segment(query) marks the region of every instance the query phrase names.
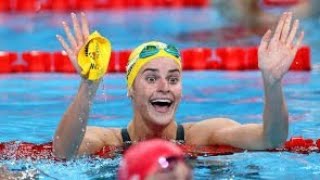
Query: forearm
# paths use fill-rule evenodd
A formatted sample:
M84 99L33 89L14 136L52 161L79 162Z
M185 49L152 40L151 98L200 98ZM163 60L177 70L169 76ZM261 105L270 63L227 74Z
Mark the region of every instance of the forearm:
M96 93L97 89L99 85L99 82L90 82L86 80L82 80L78 93L73 101L63 116L61 121L55 134L53 142L53 147L54 153L57 157L70 159L70 158L77 154L80 145L83 139L85 133L91 105L93 99Z
M282 90L281 81L277 81L271 84L264 76L263 81L264 81L265 103L263 117L263 138L267 146L273 148L278 146L282 144L286 140L288 133L288 113L287 109Z

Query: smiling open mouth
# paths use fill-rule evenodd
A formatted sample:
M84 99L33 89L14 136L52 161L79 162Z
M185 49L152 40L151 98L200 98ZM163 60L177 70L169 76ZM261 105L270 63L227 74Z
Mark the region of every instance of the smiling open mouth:
M150 102L157 112L164 113L168 111L170 107L173 103L173 101L168 99L154 99L156 100L151 100Z

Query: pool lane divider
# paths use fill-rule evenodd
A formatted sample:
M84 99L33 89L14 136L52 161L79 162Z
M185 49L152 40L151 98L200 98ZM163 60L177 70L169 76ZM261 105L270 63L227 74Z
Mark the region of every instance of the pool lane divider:
M158 8L180 8L191 7L196 8L209 7L210 3L210 0L43 0L1 0L0 7L0 12L19 12L26 13L44 11L65 11L88 10L125 10L131 8L138 9L145 8L149 9Z
M11 52L1 52L0 50L0 73L9 73L13 72L13 65L12 67L13 63L17 60L17 53Z
M263 0L263 4L269 6L289 6L298 4L300 0Z
M41 144L36 144L27 142L13 141L8 142L4 142L0 143L0 159L31 159L35 160L40 159L54 159L59 160L54 157L52 151L52 142L45 143ZM296 137L293 137L289 140L285 142L283 146L279 148L262 151L258 152L286 152L302 154L320 153L320 139L316 140L310 139L305 139L300 136ZM205 156L216 156L227 155L244 152L245 150L229 146L223 145L202 146L188 145L178 144L179 147L188 155L192 157ZM94 157L106 158L110 158L115 157L116 154L122 153L126 150L122 147L112 146L104 146L101 150L92 155ZM254 151L248 151L251 152L256 152Z
M0 7L0 12L35 13L42 11L65 12L69 11L86 10L115 10L138 9L143 9L166 8L189 8L187 7L198 8L209 7L213 5L213 1L207 0L143 0L1 0ZM296 5L301 1L297 0L263 0L261 5L267 6L281 6L279 7Z
M221 47L214 49L203 47L197 47L195 48L189 48L181 50L183 69L188 71L209 70L234 71L258 70L258 62L257 47ZM76 73L76 71L68 57L64 51L58 52L32 51L27 51L20 54L15 52L0 51L0 73L54 73ZM311 67L310 46L302 46L298 51L292 64L289 70L298 71L310 71ZM125 72L127 63L131 50L122 50L118 51L113 51L111 57L108 69L108 72Z

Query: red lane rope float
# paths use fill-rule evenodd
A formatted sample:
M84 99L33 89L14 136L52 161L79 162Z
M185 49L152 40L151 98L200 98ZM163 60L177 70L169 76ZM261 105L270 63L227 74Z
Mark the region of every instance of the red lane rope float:
M244 65L244 69L249 70L258 70L258 48L256 47L249 47L245 49L244 62L243 61Z
M17 2L16 0L13 8L15 11L24 12L35 12L40 10L41 9L41 5L39 1L37 0L18 0Z
M11 9L11 4L10 0L1 0L0 7L0 12L9 12Z
M119 10L128 8L127 7L127 3L123 0L111 0L109 1L98 2L97 4L97 8L100 9L114 9Z
M185 153L193 157L202 156L213 156L226 155L230 155L236 153L244 152L244 150L230 146L224 145L218 145L204 146L186 145L179 145Z
M113 51L112 50L109 62L108 68L106 72L107 73L112 73L116 72L117 68L116 65L117 67L116 57L116 53Z
M43 1L37 0L1 0L0 7L0 12L8 12L12 11L17 12L37 12L41 10L63 11L86 10L111 9L115 9L120 10L118 9L139 8L151 8L166 7L173 8L190 7L194 7L201 8L210 6L210 0L151 0L153 1L147 0L47 0Z
M48 52L34 51L30 51L32 52L26 52L22 53L22 57L23 59L27 64L27 71L32 72L51 72L52 63L51 60L51 54Z
M258 70L258 51L257 47L224 47L213 49L206 47L199 47L193 48L182 49L181 51L183 70L216 70L233 71L254 70ZM33 51L23 52L21 56L24 61L21 64L13 63L20 55L14 52L0 52L0 73L25 72L50 72L71 73L75 73L76 71L68 57L63 51L50 53L51 52ZM297 71L310 71L311 69L310 47L306 46L302 46L298 51L290 68L290 70ZM108 69L108 72L125 72L127 63L131 50L122 50L118 51L113 51L111 57Z
M128 61L131 51L132 50L122 50L118 52L118 72L126 72L126 68Z
M184 6L184 4L183 0L165 0L163 4L164 8L165 7L180 8Z
M300 1L301 0L263 0L263 1L265 5L280 6L285 6L298 4Z
M13 63L17 60L17 54L13 52L6 52L0 51L0 73L9 73L13 71L13 66L12 68Z
M208 7L210 5L210 1L208 0L184 0L185 4L184 2L185 6L196 7Z
M12 67L12 72L15 73L22 73L27 72L27 66L24 64L13 64Z
M310 47L306 46L303 46L298 50L293 63L292 64L290 68L290 70L303 71L307 71L311 70L310 53Z
M60 11L67 11L73 9L73 7L71 5L70 1L66 0L48 0L43 4L42 4L41 8L45 10Z
M182 50L182 59L183 69L188 70L203 70L207 68L207 62L210 58L212 55L212 50L209 48L189 48L191 49L186 49Z
M13 141L9 142L0 143L0 159L24 159L26 158L35 160L38 159L55 159L52 152L52 142L41 144L36 144L25 142L20 142ZM291 139L285 142L284 146L279 148L268 150L265 152L287 152L304 154L315 153L320 153L320 139L316 140L309 139L305 139L302 137L292 137ZM190 145L185 145L181 144L183 145L179 145L185 153L194 157L199 156L210 156L227 155L244 152L245 150L225 145L200 146ZM108 158L113 158L116 154L123 153L123 147L111 146L105 146L98 152L93 155L93 157Z
M72 63L68 57L65 51L61 51L59 52L54 52L53 55L53 70L56 72L73 73L77 72Z
M76 1L76 9L81 10L93 10L97 9L98 6L96 1L92 0L79 0L81 1Z
M218 48L216 51L217 54L220 58L221 56L222 68L224 70L232 70L230 71L239 70L244 70L244 61L245 53L243 48L239 47L230 47L226 48Z

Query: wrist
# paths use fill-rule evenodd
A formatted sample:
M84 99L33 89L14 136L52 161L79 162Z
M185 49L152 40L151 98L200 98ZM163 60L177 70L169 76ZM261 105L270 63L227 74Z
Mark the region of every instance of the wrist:
M99 86L100 82L101 82L102 78L101 78L97 80L90 80L86 78L82 77L81 78L81 84L84 84L88 86L88 87L92 87Z
M282 77L277 77L274 75L270 73L267 73L262 71L262 76L264 85L270 87L275 86L273 85L281 84Z
M82 89L82 91L87 93L90 100L91 99L95 96L95 95L97 91L101 81L101 79L94 81L82 78L80 88L80 92Z

